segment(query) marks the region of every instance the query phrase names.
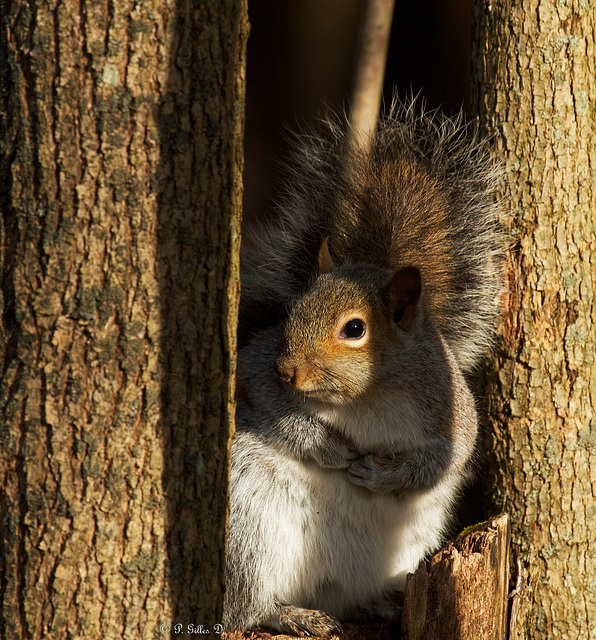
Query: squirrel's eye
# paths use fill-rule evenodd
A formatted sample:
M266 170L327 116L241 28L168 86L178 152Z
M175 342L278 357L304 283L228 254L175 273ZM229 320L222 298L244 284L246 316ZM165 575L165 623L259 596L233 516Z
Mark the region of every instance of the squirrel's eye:
M341 337L351 339L356 339L360 338L365 334L366 330L366 325L364 321L358 318L355 318L350 320L345 324L341 333Z

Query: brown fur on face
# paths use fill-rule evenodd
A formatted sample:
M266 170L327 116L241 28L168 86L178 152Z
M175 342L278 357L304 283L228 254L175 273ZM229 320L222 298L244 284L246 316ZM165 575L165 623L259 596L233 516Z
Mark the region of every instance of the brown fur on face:
M420 317L420 274L415 268L407 268L392 274L384 269L347 263L317 277L310 289L292 306L283 334L274 368L278 377L288 385L310 397L340 403L365 395L370 387L379 383L380 364L391 354L398 351L407 331L411 333ZM355 321L364 328L361 335L347 336L345 329L350 321Z
M373 362L377 359L380 340L387 334L386 326L378 320L385 317L381 302L373 287L367 288L335 274L324 274L318 278L314 285L298 302L291 311L281 343L280 354L276 361L276 372L286 374L285 381L296 389L314 397L331 400L335 399L346 399L366 392ZM342 327L348 317L362 318L366 326L366 333L361 344L354 346L353 342L340 337Z

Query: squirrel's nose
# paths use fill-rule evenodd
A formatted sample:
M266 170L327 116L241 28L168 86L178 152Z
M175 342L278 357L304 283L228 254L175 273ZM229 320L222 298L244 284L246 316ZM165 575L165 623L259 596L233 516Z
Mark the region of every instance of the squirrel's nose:
M297 373L297 368L290 364L285 364L276 359L274 366L274 370L277 376L285 383L289 385L293 384L295 382Z

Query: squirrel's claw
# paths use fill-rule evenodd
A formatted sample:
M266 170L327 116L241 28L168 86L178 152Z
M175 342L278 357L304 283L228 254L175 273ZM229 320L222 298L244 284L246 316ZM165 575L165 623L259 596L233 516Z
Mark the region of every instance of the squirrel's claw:
M354 461L349 467L347 471L349 481L354 485L361 486L375 492L386 492L392 490L388 485L386 476L388 471L380 464L379 464L373 455L369 454Z
M357 458L358 454L345 442L335 435L330 439L326 448L321 448L313 450L311 454L313 458L321 467L329 469L347 469Z
M276 625L280 630L300 636L312 636L327 637L336 634L341 635L343 630L338 620L332 616L320 610L314 610L288 605L281 605L277 616Z

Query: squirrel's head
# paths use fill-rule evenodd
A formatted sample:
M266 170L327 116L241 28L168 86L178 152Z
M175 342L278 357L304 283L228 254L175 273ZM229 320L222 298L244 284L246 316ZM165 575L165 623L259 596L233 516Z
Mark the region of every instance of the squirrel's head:
M422 314L422 284L419 270L414 267L406 267L394 272L379 266L346 263L336 267L331 257L325 240L319 254L319 274L310 288L292 307L282 336L279 355L275 362L275 372L284 383L308 397L324 402L341 403L360 396L386 376L386 367L395 361L394 355L407 348L410 335L420 323Z

